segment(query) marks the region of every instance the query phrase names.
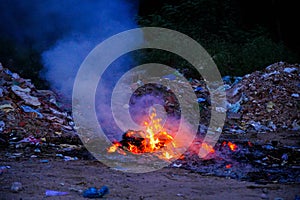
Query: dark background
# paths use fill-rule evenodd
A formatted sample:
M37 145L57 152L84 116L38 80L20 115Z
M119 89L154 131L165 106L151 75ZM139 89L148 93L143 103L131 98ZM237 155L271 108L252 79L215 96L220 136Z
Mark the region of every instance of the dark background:
M138 14L135 19L138 26L153 26L164 27L179 31L188 35L200 43L214 59L222 75L235 75L239 76L252 72L256 70L260 70L273 63L281 61L292 63L299 63L300 53L300 41L299 37L300 33L297 27L299 24L299 20L296 3L292 1L270 0L244 0L246 1L235 0L140 0L138 7ZM42 24L36 24L36 32L21 35L21 31L26 29L27 24L33 24L25 17L28 13L22 13L19 8L20 6L16 0L11 1L1 0L0 8L5 11L0 13L0 62L6 67L26 78L31 78L38 88L48 88L47 81L40 79L40 71L44 68L41 59L41 53L50 47L68 30L61 27L57 27L57 31L46 34L38 34L43 30L48 26L62 20L53 16L53 21L47 21ZM182 69L191 67L187 63L165 52L158 51L154 52L142 52L136 59L140 62L155 61L175 66ZM14 22L7 13L13 13L19 24L14 24ZM17 29L18 25L22 25L22 29ZM35 19L40 18L37 15ZM77 3L79 7L81 3Z

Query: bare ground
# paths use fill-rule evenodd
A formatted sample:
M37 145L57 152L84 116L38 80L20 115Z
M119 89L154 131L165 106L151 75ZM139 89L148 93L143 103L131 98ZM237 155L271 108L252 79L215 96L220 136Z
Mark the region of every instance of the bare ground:
M49 163L41 163L39 158L29 158L17 161L13 160L1 160L0 165L7 165L11 167L0 176L0 199L21 199L25 200L30 199L84 199L81 195L79 191L91 187L100 187L104 185L109 187L110 193L103 198L106 199L201 199L208 200L229 199L233 200L242 199L272 199L280 197L286 200L291 199L295 199L295 196L300 194L300 184L274 184L260 185L250 182L244 182L232 179L209 176L205 176L182 169L176 168L166 168L153 172L141 174L135 174L125 173L111 169L96 161L88 160L66 161L55 159L49 159ZM50 190L67 191L70 195L58 197L45 197L45 190ZM21 182L23 186L23 190L16 193L10 191L11 184L16 181Z

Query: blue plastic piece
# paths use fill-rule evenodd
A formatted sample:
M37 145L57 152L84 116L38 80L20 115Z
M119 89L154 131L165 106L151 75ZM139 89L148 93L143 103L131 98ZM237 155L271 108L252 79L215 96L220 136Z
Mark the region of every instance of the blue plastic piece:
M202 87L198 86L198 87L193 90L195 91L202 91L204 89Z
M97 188L93 187L89 188L83 192L83 197L88 198L100 198L109 193L109 190L107 186L104 186L98 190Z
M23 106L25 105L22 106L20 107L24 110L22 111L29 113L27 112L32 112L37 114L39 118L43 118L43 115L41 113L34 109L29 106Z
M203 98L198 98L197 101L198 103L205 102L207 100Z

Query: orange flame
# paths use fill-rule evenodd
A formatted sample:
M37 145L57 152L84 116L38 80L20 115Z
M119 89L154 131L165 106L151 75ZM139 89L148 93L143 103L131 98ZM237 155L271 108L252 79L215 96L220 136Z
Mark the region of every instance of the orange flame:
M224 147L227 145L231 151L236 151L238 148L239 147L235 144L231 142L228 142L228 144L225 140L222 144L223 148Z
M236 151L238 147L237 146L236 144L229 142L227 143L229 144L227 144L231 151Z
M202 143L201 149L202 147L206 152L211 153L215 153L215 151L213 147L213 146L210 145L206 143Z
M127 150L134 154L145 153L154 152L159 149L166 146L168 143L172 143L173 147L175 147L172 136L166 132L161 124L162 119L157 117L156 110L152 108L149 118L149 122L144 121L145 130L147 131L139 131L137 132L133 131L129 131L126 133L130 138L130 136L137 137L137 136L142 138L141 146L136 146L138 145L128 142L127 141L128 148L127 146ZM121 143L117 142L107 149L108 153L116 152L122 145ZM171 154L171 152L163 152L163 157L168 160L174 157Z

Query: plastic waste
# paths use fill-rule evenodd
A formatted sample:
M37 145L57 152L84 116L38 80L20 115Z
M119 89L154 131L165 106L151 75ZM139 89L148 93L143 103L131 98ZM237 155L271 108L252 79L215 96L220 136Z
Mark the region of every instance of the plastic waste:
M4 89L0 88L0 97L3 97L3 90Z
M287 73L294 73L292 72L297 71L297 68L292 68L288 67L283 70L283 71Z
M5 122L4 121L0 121L0 132L2 132L3 131L5 126Z
M295 93L294 93L290 96L297 98L299 97L299 94Z
M207 100L204 98L197 98L197 102L199 103L204 102Z
M14 107L10 104L2 104L4 105L0 105L0 110L3 110L5 112L9 112L14 110Z
M269 102L268 102L266 106L267 112L270 112L274 110L274 108L275 104L271 101Z
M231 77L229 76L224 76L222 79L224 82L225 83L230 85L231 83Z
M272 129L274 132L277 128L276 125L272 122L274 121L271 121L268 123L268 127Z
M271 129L261 124L260 122L250 121L250 125L253 126L256 131L270 131Z
M93 187L89 188L83 192L83 197L88 198L100 198L109 193L109 190L107 186L104 186L98 190L97 188Z
M28 112L35 113L36 113L39 118L43 118L43 115L41 113L34 109L29 106L21 106L21 107L23 110L25 112L30 113Z
M227 105L229 106L228 107L229 112L237 113L241 108L241 106L239 102L236 103Z
M232 85L234 85L238 83L242 80L242 77L234 77L234 81Z
M266 73L261 76L266 79L267 78L270 76L278 74L280 74L280 72L278 71L274 71L270 73Z
M25 103L33 106L37 106L41 105L41 104L36 96L35 98L28 93L32 90L30 88L26 88L24 89L16 85L15 85L11 87L12 91L18 96L25 101Z
M297 121L298 120L294 120L292 124L292 130L296 131L300 130L300 126Z
M203 88L199 86L198 86L193 90L196 91L203 91Z
M27 143L34 144L35 145L40 143L42 141L39 139L34 138L36 137L30 136L28 137L27 137L17 142L18 143Z
M78 158L76 157L64 156L64 161L69 161L78 160Z
M68 192L64 192L52 190L46 190L45 195L48 196L62 196L70 194Z
M282 160L287 161L288 159L288 154L284 153L281 158Z

